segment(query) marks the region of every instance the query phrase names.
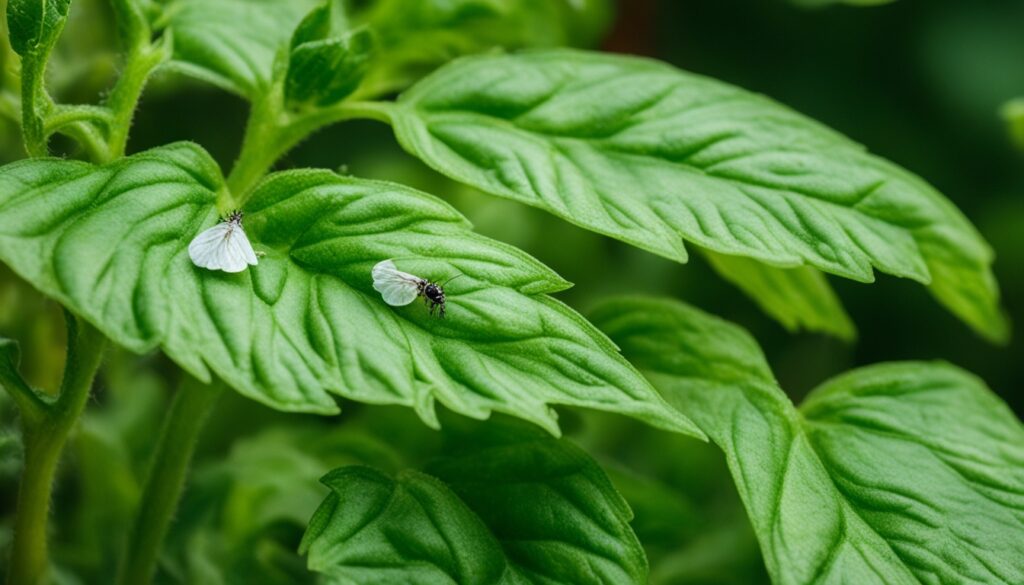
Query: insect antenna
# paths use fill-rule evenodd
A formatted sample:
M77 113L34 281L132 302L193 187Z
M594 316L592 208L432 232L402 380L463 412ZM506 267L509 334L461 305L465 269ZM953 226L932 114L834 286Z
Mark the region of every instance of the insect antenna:
M440 285L442 289L443 288L449 283L454 280L462 276L466 276L464 274L460 273L450 278Z

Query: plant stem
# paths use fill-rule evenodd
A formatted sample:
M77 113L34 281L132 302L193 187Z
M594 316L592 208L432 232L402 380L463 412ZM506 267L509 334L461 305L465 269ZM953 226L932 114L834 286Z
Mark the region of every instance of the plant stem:
M148 583L153 575L160 549L179 499L183 491L188 467L205 420L222 392L221 384L205 385L187 375L174 399L170 412L162 429L145 484L143 493L122 561L118 582L123 585L135 585Z
M386 102L343 102L333 106L300 113L285 112L280 105L283 99L279 89L275 88L253 105L246 131L241 152L227 180L228 187L233 198L231 206L241 208L248 199L254 187L273 165L280 158L305 138L322 127L348 119L363 118L389 122L391 104ZM231 209L220 209L223 214Z
M283 99L283 92L278 84L254 101L248 119L240 153L227 179L227 185L233 200L229 204L230 208L241 207L250 192L280 156L293 146L284 144L280 136L282 129L288 125L287 115L279 105ZM223 213L232 210L223 208L219 210Z
M129 50L124 71L112 90L106 104L110 110L112 119L109 125L108 146L108 160L116 159L124 156L132 119L142 92L152 72L169 57L169 52L163 43L152 45L147 42Z
M23 417L23 436L25 447L25 465L19 490L8 578L8 585L34 585L43 582L48 568L46 530L55 471L66 439L85 406L94 376L100 364L105 338L90 325L70 315L66 315L68 323L68 354L60 394L36 416Z

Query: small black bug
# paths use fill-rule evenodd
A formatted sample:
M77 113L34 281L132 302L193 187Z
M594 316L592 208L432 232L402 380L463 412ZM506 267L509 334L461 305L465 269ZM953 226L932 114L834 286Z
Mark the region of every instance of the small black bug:
M412 274L400 271L395 266L393 260L385 260L375 265L372 271L374 289L381 293L385 302L393 306L403 306L413 302L416 297L422 297L432 316L437 310L439 318L444 318L446 314L446 296L443 287L462 274L457 275L440 284L428 280Z
M446 297L442 285L431 282L424 279L419 282L419 295L423 296L425 303L429 308L430 315L433 315L435 311L439 306L438 316L443 319L446 314Z

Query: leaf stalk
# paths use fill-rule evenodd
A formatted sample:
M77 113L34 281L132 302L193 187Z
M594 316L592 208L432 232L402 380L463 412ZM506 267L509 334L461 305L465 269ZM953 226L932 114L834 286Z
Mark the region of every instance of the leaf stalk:
M124 585L134 585L151 582L161 547L185 485L187 471L204 424L223 390L223 384L206 385L186 375L173 401L169 415L165 421L152 459L140 502L122 559L117 583Z
M60 391L52 402L47 402L23 383L23 388L13 388L22 395L17 402L23 409L23 439L25 447L24 469L18 494L12 547L7 581L9 585L37 584L43 582L48 569L48 551L46 534L53 483L61 452L69 434L83 411L96 373L99 367L105 343L104 335L84 321L66 313L68 328L68 355ZM34 393L33 406L24 409L29 402L24 395L25 388ZM5 386L10 387L5 379Z

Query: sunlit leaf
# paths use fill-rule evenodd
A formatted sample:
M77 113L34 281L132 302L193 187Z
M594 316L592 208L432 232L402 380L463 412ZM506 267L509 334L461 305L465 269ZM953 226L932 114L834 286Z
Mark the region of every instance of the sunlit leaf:
M697 433L618 353L613 344L575 312L546 295L569 286L552 271L519 250L473 233L463 217L439 199L400 185L342 177L327 171L305 170L274 174L258 187L246 206L244 227L260 257L259 265L235 275L198 268L188 259L188 241L218 221L215 198L225 188L217 165L197 145L181 143L144 152L101 167L74 161L47 159L23 161L0 168L0 258L23 278L91 322L114 341L139 354L161 348L181 366L204 382L215 374L245 395L281 410L328 413L339 410L332 394L363 402L410 406L429 424L435 424L435 400L471 417L486 418L493 410L513 414L559 432L551 403L618 411L666 429ZM448 319L431 316L421 302L399 308L387 306L372 286L371 267L393 257L401 269L438 282L462 274L448 285Z
M858 369L825 383L811 394L798 410L781 391L753 338L739 328L680 303L646 299L623 299L604 304L593 317L615 339L672 403L691 416L723 450L762 547L768 569L776 583L795 584L826 582L906 584L929 582L1012 583L1024 581L1024 558L1019 551L1024 529L1024 427L1003 402L972 375L944 363L895 363Z
M915 175L868 153L858 144L767 98L660 63L636 58L565 50L469 57L450 64L404 93L390 116L403 146L441 173L492 193L543 208L576 224L676 260L685 261L684 239L719 253L753 258L778 266L809 266L860 281L873 281L873 269L923 282L940 301L982 334L1001 341L1009 334L998 304L998 290L990 269L993 253L974 228L952 204Z

